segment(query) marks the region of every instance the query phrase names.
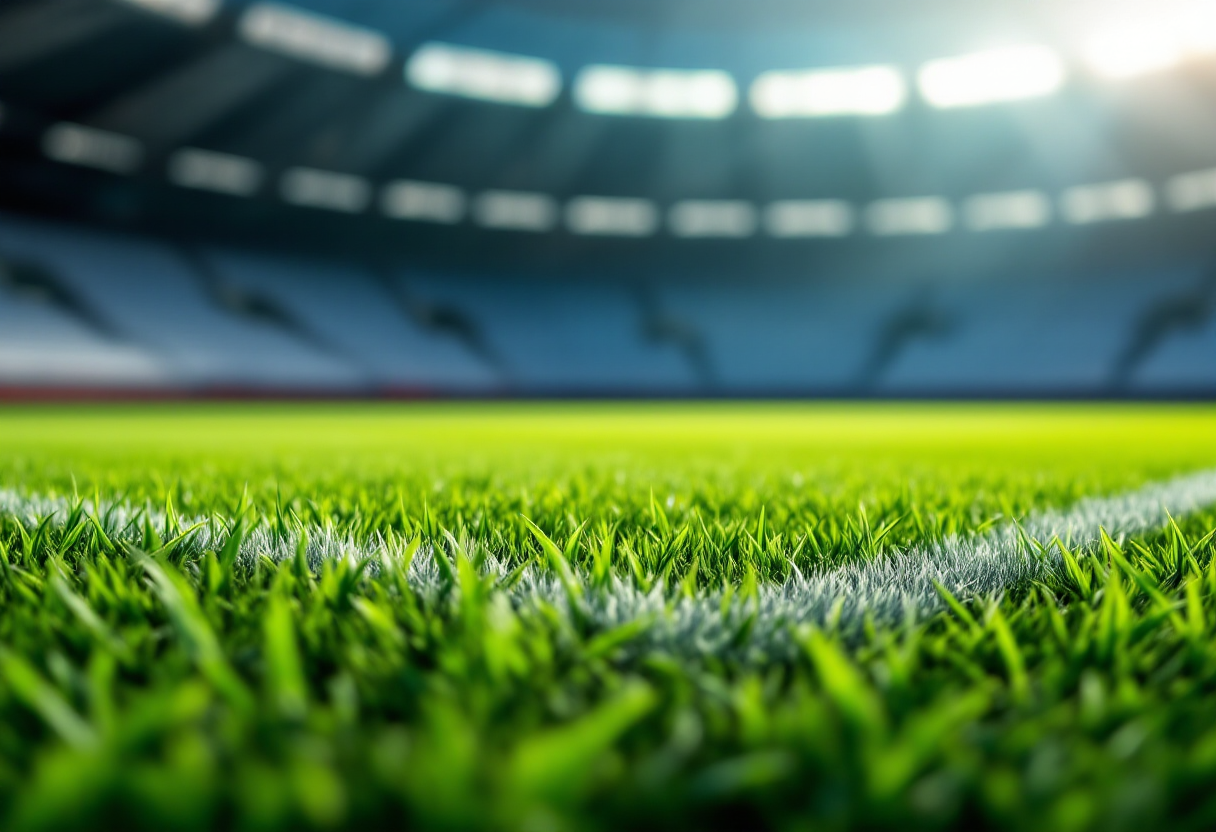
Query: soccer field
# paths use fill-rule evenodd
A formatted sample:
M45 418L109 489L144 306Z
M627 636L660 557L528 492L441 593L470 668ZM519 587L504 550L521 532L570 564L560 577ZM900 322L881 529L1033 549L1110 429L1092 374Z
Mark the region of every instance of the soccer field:
M0 829L112 825L123 829L480 828L529 830L958 828L1059 829L1204 829L1216 823L1216 412L1207 406L670 404L244 405L0 409Z

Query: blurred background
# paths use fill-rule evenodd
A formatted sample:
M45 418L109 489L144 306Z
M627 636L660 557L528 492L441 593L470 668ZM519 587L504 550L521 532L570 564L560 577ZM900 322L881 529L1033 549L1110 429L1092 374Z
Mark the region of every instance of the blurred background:
M0 7L0 397L238 395L419 396L1211 397L1216 394L1216 2L1022 0L299 0L5 0Z

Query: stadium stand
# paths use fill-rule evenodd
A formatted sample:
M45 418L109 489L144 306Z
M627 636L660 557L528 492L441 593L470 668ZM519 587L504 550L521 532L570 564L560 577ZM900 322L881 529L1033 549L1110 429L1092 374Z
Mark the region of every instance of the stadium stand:
M641 284L608 280L557 280L408 270L377 272L373 267L226 248L205 248L30 219L0 216L0 347L0 383L208 391L360 393L696 395L1043 395L1202 394L1212 386L1216 301L1209 272L1197 267L1138 271L989 276L979 285L948 277L911 286L878 278L754 279L748 283L649 278Z
M1201 349L1179 350L1172 360L1170 372L1156 374L1137 363L1120 367L1144 309L1196 283L1198 269L1175 269L1150 272L1048 275L1028 291L1024 279L987 279L982 286L946 287L933 296L934 307L949 324L946 331L926 332L923 337L911 338L883 374L877 389L882 392L931 394L941 392L955 394L969 390L981 394L1006 394L1022 389L1035 389L1046 394L1063 395L1075 390L1145 392L1153 385L1184 389L1196 368L1210 364L1210 354ZM1160 344L1146 345L1145 359L1175 340L1175 334L1162 332Z
M200 279L168 245L153 241L6 217L0 224L0 252L5 258L27 260L55 277L64 294L107 326L117 340L160 361L183 386L293 388L301 387L355 389L359 381L352 368L314 346L268 326L246 320L215 302Z
M169 384L171 379L153 356L141 349L113 341L106 332L98 332L92 322L59 303L55 293L44 282L27 280L21 273L27 268L18 263L0 263L0 384L30 388L54 385L119 389Z
M639 303L629 285L604 281L563 283L479 278L468 280L413 271L400 277L404 287L427 302L459 310L473 323L508 382L522 389L548 393L566 390L582 392L687 393L697 389L696 370L676 346L646 335Z
M429 327L392 283L360 269L341 265L333 266L218 250L202 252L197 258L215 296L243 297L247 303L260 300L269 314L263 314L263 320L347 365L364 383L382 390L417 390L434 389L491 391L497 383L495 368L441 328Z
M59 385L187 393L252 392L346 395L1216 395L1216 278L1210 277L1210 215L1216 208L1216 130L1204 97L1216 79L1199 0L1172 2L1154 17L1184 33L1170 49L1100 48L1108 20L1064 0L1018 35L1025 43L975 53L976 33L1006 31L1017 0L960 12L956 3L627 0L518 0L386 2L355 0L15 0L0 10L0 246L7 282L0 286L0 386Z

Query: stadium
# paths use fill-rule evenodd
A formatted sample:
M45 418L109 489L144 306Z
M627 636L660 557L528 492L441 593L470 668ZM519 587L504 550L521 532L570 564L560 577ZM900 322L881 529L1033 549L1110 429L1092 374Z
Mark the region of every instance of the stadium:
M1216 4L1210 0L750 0L6 0L0 7L0 829L885 829L1208 829L1216 822L1216 714L1210 705L1216 647Z

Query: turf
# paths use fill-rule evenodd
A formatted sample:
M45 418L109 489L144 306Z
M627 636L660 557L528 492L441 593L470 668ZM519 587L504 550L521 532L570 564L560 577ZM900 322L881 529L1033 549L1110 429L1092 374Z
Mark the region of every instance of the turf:
M1215 414L1207 407L1014 406L591 405L34 408L0 410L0 486L19 509L0 516L0 826L6 829L87 827L287 829L384 826L527 829L987 827L1017 829L1209 828L1216 820L1216 644L1215 512L1205 511L1131 538L1071 549L1056 570L997 595L942 597L943 612L893 621L791 627L780 653L757 641L765 588L951 539L972 539L1019 518L1216 466ZM683 650L650 637L698 597L736 606L728 641ZM660 599L655 610L608 624L572 603L615 581ZM536 572L563 589L553 602L520 603L511 583ZM252 539L292 541L283 559L239 557ZM333 557L307 558L319 539L334 541ZM425 591L410 576L422 563L432 571Z

